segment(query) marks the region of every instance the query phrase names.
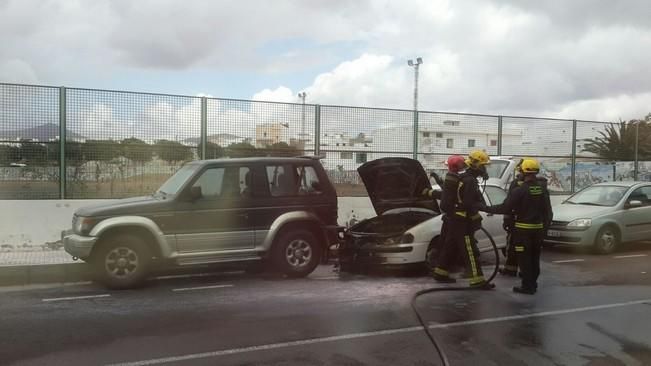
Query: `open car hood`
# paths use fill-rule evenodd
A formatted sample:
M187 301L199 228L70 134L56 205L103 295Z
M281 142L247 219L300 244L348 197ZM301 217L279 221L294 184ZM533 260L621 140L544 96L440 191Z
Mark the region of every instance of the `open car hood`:
M377 214L380 215L389 210L399 208L419 207L438 211L437 205L433 199L421 194L426 189L431 189L430 181L423 167L418 161L407 158L383 158L368 162L360 166L357 170L365 186Z

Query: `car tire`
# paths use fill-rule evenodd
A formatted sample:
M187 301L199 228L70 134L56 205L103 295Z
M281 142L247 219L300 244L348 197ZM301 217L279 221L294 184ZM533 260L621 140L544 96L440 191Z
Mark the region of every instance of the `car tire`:
M606 225L601 227L597 234L595 238L594 245L594 251L599 254L608 254L612 253L616 250L619 245L620 240L619 233L615 227L611 225Z
M274 265L275 269L289 277L297 278L304 277L308 275L316 269L321 257L321 250L316 237L311 231L305 230L292 230L281 233L277 240L273 250Z
M149 248L143 239L134 235L124 234L120 234L106 239L100 246L98 251L93 257L93 266L96 272L99 281L109 288L114 289L127 289L137 287L143 284L149 272L152 260L152 255Z

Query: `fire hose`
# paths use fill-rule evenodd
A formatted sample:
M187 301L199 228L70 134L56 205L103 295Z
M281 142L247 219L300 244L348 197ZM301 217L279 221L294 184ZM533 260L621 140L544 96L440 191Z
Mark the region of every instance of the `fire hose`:
M438 287L421 290L414 294L411 301L411 306L420 324L431 342L435 348L444 366L449 366L450 363L444 351L433 335L431 333L427 324L423 320L416 306L416 302L419 297L423 295L436 292L453 291L459 291L483 289L484 288L476 288L464 286L453 286L449 287ZM482 227L480 229L487 237L492 245L492 249L495 255L495 263L493 272L486 281L489 285L497 274L499 270L500 260L498 248L492 236Z

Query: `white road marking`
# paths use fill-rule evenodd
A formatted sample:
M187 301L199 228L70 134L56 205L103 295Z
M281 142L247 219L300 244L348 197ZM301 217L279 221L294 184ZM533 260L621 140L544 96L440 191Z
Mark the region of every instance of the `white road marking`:
M634 254L636 255L631 255L615 256L612 258L617 259L636 258L640 257L644 257L649 256L646 254Z
M178 362L229 355L308 345L321 343L356 339L395 334L423 331L422 327L418 326L413 327L409 327L376 331L347 334L335 336L316 338L254 346L207 352L182 355L130 362L112 364L107 366L138 366L155 365L174 362ZM428 327L431 329L444 328L487 323L498 322L528 318L550 316L627 306L642 304L651 304L651 299L633 301L593 306L520 315L482 319L476 320L459 322L438 324L433 324Z
M52 302L61 301L76 300L85 299L102 298L109 297L112 295L108 294L102 294L98 295L92 295L82 296L68 297L54 298L50 298L42 299L43 302Z
M204 277L215 276L231 274L236 274L234 273L240 274L244 272L213 272L211 273L206 273L190 274L170 275L158 276L154 278L157 280L165 280L170 279L185 278Z
M331 276L327 277L323 277L315 278L311 278L314 280L328 280L339 279L339 276Z
M226 285L221 285L201 286L197 287L179 288L172 289L172 291L177 292L186 291L201 290L210 289L221 288L234 287L234 285L230 284Z
M584 259L571 259L567 260L562 260L552 261L552 263L560 264L563 263L567 263L582 262L586 260Z
M541 317L559 315L582 312L605 309L628 306L642 304L651 304L651 299L647 299L645 300L641 300L619 303L592 306L577 308L551 311L519 315L499 317L457 322L437 324L433 324L429 326L432 329L448 328L462 326L470 325L491 323Z

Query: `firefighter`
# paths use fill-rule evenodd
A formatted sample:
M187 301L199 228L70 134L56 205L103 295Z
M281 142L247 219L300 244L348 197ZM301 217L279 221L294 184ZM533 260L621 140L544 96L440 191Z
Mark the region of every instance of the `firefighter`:
M454 250L462 252L465 260L466 268L470 275L470 286L480 288L493 288L485 281L479 260L479 252L474 234L481 226L481 216L478 209L485 206L484 200L477 181L477 177L487 178L486 167L490 160L488 155L483 151L477 150L470 153L464 161L465 171L459 175L457 183L443 189L443 196L441 202L441 208L447 218L447 225L444 238L444 249L447 255L442 255L434 271L434 277L436 281L446 283L455 281L449 275L449 270L455 261ZM456 193L454 189L456 185Z
M513 240L513 227L514 221L512 212L503 216L503 228L507 234L507 239L506 258L505 265L498 272L503 275L515 277L518 273L517 255L515 251ZM513 190L523 184L524 180L524 177L521 170L522 158L516 166L516 174L515 178L511 183L508 190L508 194L511 194Z
M507 276L516 277L518 273L518 263L517 254L515 251L515 246L513 241L514 213L512 212L503 216L503 227L507 234L507 238L506 259L505 264L499 271L500 274ZM508 190L509 195L516 188L520 186L524 183L524 176L521 169L521 165L524 159L521 159L516 166L516 177L511 183ZM543 188L545 188L545 192L548 196L549 193L547 189L548 183L547 178L540 176L535 177Z
M448 269L458 255L458 245L449 245L445 238L448 230L450 218L454 213L455 200L460 180L460 174L465 168L465 161L463 157L458 155L452 155L446 161L448 170L443 180L437 175L434 178L443 191L437 192L440 200L440 207L442 215L442 224L440 234L438 240L440 244L440 254L435 258L429 258L430 263L434 268L432 275L437 281L450 283L456 281L449 276L449 270L436 267L436 264L442 261ZM430 192L428 196L434 196Z
M514 213L513 236L515 251L518 257L518 264L520 269L522 280L521 286L514 287L513 291L517 293L530 294L535 294L537 290L537 282L540 272L540 254L545 228L550 224L553 217L549 195L546 188L536 176L540 170L538 160L527 158L522 161L521 170L524 176L523 184L513 190L507 197L503 204L490 207L483 207L482 210L491 213L501 214Z

